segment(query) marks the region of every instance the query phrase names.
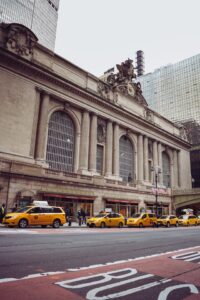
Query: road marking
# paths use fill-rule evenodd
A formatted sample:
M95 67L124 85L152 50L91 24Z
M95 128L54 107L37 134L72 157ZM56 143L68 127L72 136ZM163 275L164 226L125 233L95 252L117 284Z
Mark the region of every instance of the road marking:
M130 257L130 259L118 261L110 262L104 264L92 265L84 267L76 268L72 268L66 270L68 271L75 272L77 271L89 269L96 268L100 267L113 265L116 264L120 264L130 262L141 260L147 259L149 258L158 257L164 255L172 254L178 252L192 250L200 247L200 245L198 246L196 246L183 249L175 250L167 252L160 253L146 256L139 257L132 259Z
M132 259L122 260L118 261L110 262L103 264L89 265L91 266L77 268L73 269L67 269L67 271L48 272L42 273L31 274L21 278L6 278L0 279L0 283L2 283L14 281L23 280L32 278L36 278L40 277L49 276L57 274L63 274L69 272L77 272L77 271L90 269L102 267L115 265L117 264L121 264L129 262L139 261L140 260L144 260L150 258L157 257L161 256L175 253L183 251L187 251L195 249L200 247L200 245L198 246L196 246L183 249L175 250L167 252L161 253L145 256L139 257ZM180 255L184 255L184 252L183 254Z
M200 264L200 251L195 252L193 251L194 252L189 252L182 254L171 256L172 259L178 260L182 260L186 262L193 262L193 261L195 262L196 260L196 263Z
M200 294L196 286L192 284L188 284L176 282L171 279L161 278L155 275L141 272L134 268L127 268L101 273L96 274L98 275L92 275L75 278L57 282L54 283L62 288L69 290L72 290L74 294L81 295L82 298L89 300L99 300L118 299L132 294L141 293L133 296L140 300L142 295L143 297L143 292L148 289L152 289L152 293L151 291L150 294L154 293L154 299L161 300L167 300L170 293L176 291L175 299L182 299L182 298L179 292L185 293L187 288L186 298L188 294Z
M41 273L31 274L21 278L8 278L0 279L0 283L2 283L14 281L23 280L37 278L42 277L55 275L60 274L67 273L64 271L57 271L55 272L49 272Z
M1 228L0 233L1 235L1 233L6 234L14 234L12 233L18 234L22 233L29 234L36 234L36 232L32 231L23 230L19 229L13 230L14 229L10 229L2 230Z

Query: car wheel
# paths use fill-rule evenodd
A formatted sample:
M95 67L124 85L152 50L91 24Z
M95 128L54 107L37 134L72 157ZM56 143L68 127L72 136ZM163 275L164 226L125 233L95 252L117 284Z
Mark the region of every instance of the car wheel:
M141 222L139 225L139 228L143 228L143 224Z
M18 224L18 227L21 228L26 228L28 225L28 221L25 219L21 219Z
M175 225L177 228L179 225L177 221Z
M46 225L41 225L42 228L46 228L48 226Z
M189 226L190 225L188 221L187 226Z
M123 226L123 223L121 221L118 226L120 228L124 227Z
M100 225L101 228L105 228L106 226L105 222L102 222Z
M53 224L53 228L59 228L60 226L60 222L57 218L56 220L54 220Z
M199 224L196 222L195 225L196 226Z
M166 227L170 228L168 227L170 227L170 223L168 222L167 221Z

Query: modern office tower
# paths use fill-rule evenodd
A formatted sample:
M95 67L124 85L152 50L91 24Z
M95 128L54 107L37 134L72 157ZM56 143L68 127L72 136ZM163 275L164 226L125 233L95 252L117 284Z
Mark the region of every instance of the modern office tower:
M59 0L0 0L0 22L11 23L18 23L22 24L30 29L35 33L38 38L38 42L53 51L54 50L56 34L57 22L58 16Z
M160 68L151 73L139 77L138 80L141 83L143 94L147 102L152 109L158 112L162 115L175 122L179 122L193 120L200 124L200 54L194 56L174 64L171 64Z
M191 169L193 181L193 187L200 187L200 54L199 54L174 64L172 64L156 69L153 73L149 73L143 76L138 77L137 79L141 84L144 97L151 108L167 118L175 122L182 123L185 127L187 136L189 141L193 146L191 150Z

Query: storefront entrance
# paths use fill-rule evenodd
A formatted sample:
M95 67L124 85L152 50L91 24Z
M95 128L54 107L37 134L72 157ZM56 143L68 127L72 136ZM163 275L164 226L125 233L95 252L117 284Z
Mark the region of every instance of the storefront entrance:
M67 210L69 211L73 221L77 220L77 213L80 209L84 210L86 217L92 216L93 214L93 204L95 197L79 196L62 195L56 194L43 194L41 199L47 201L49 205L54 206L58 206L62 207L65 211Z
M169 205L167 204L158 203L157 210L158 216L167 215L169 214ZM146 210L148 210L152 212L152 213L156 213L156 207L155 203L151 204L153 203L146 203Z
M134 213L138 212L138 203L135 202L130 200L120 200L112 199L114 200L108 199L106 199L106 203L105 207L106 209L108 208L112 210L114 212L120 213L125 217L127 218L132 216Z

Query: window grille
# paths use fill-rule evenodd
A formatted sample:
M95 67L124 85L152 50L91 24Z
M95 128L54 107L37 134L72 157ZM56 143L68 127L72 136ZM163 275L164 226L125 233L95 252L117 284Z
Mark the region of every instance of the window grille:
M96 169L99 174L102 174L103 172L103 146L99 145L97 145L97 149L96 164Z
M123 181L129 181L129 182L133 181L134 177L133 173L134 167L134 162L133 147L131 142L126 136L122 136L120 139L119 144L119 152L120 156L119 159L120 171L120 175L123 179Z
M170 160L168 155L166 154L168 153L163 152L162 155L162 163L163 171L162 169L163 175L163 182L164 186L169 187L171 186L170 170Z
M71 119L67 114L63 112L57 111L52 114L50 118L48 132L47 150L46 155L46 160L50 168L60 171L73 172L74 158L74 148L75 132L74 125Z

